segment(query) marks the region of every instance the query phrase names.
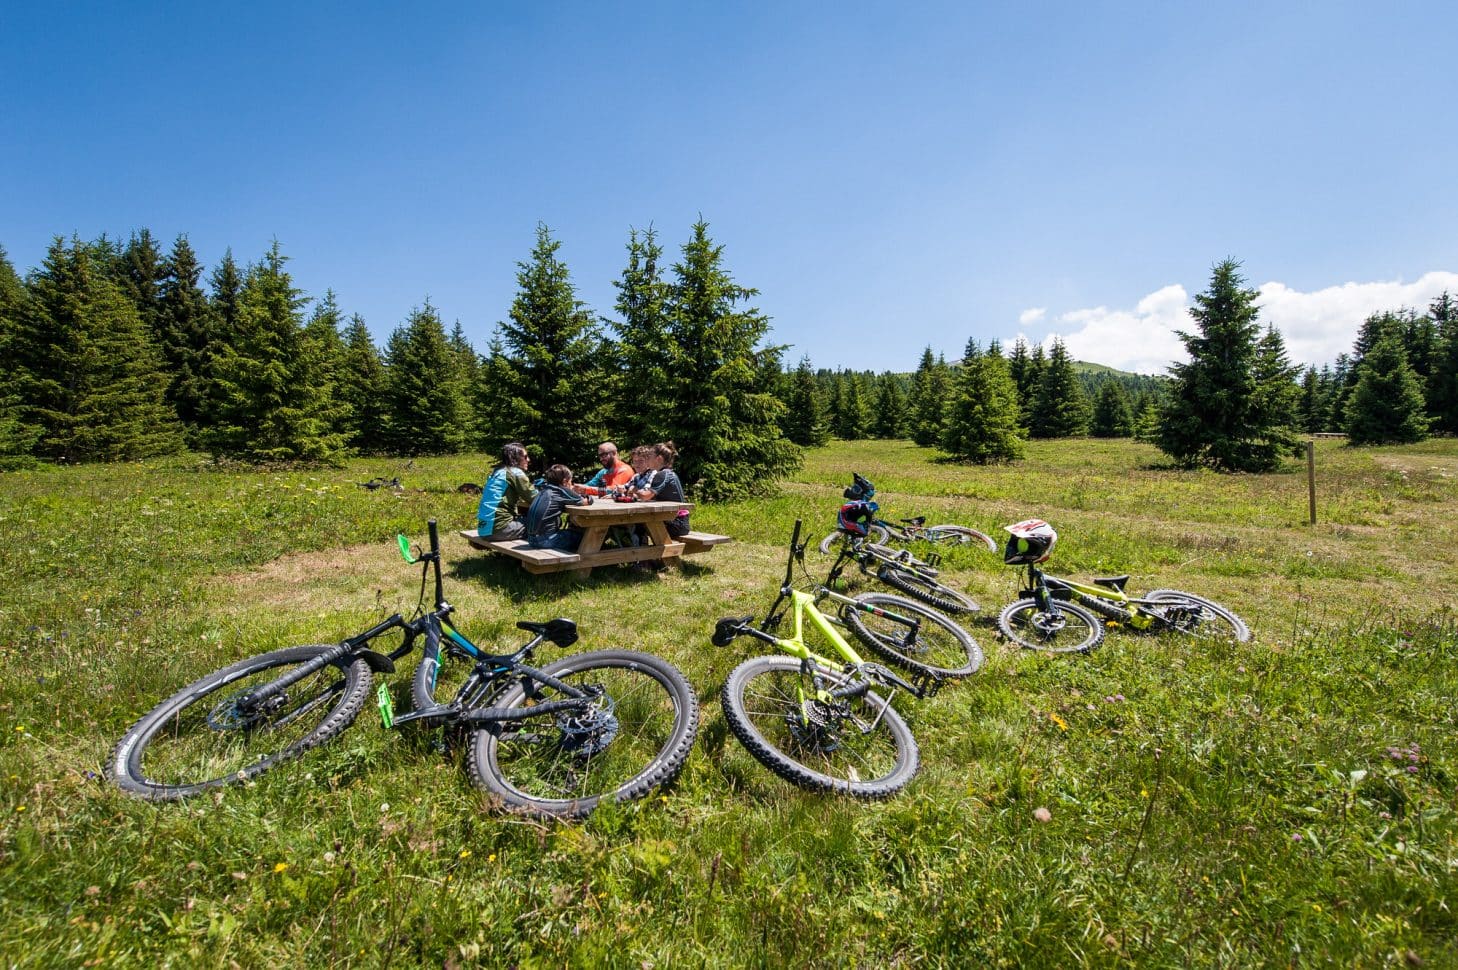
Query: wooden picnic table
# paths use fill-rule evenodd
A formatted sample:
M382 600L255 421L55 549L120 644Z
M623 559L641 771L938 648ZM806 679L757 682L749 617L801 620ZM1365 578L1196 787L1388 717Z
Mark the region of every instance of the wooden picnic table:
M576 553L531 549L524 539L490 543L473 532L461 532L474 547L505 554L522 561L525 568L534 574L567 571L586 578L596 566L655 560L675 561L680 555L704 552L719 544L730 541L731 537L693 532L677 539L667 532L667 523L677 517L679 510L693 510L693 503L660 501L625 503L598 496L591 504L570 506L565 509L569 523L583 530L583 536ZM619 527L631 530L639 525L644 526L651 544L602 548L612 529Z

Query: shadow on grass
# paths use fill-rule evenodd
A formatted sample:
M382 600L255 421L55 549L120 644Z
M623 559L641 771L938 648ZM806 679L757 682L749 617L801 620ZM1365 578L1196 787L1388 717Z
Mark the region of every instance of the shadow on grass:
M479 582L507 595L515 604L540 599L546 592L564 594L571 591L630 586L657 582L676 568L687 578L697 578L713 572L713 567L681 558L677 566L667 565L660 573L634 568L629 564L597 566L586 579L573 576L569 573L534 575L523 570L517 562L500 556L487 554L457 561L449 565L443 575L450 580Z

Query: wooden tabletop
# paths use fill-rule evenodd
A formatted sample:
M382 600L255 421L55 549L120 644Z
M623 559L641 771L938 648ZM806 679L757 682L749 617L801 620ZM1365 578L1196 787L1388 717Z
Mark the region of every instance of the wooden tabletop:
M690 503L663 501L633 502L619 502L609 499L599 498L590 504L567 506L565 510L570 520L579 525L586 526L637 523L652 521L666 521L675 517L682 510L692 511L694 505Z

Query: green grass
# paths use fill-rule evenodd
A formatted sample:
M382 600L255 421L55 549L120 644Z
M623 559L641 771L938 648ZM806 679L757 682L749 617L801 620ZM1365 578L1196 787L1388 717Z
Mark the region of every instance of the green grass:
M601 569L587 582L537 577L471 552L450 531L471 524L476 500L454 490L484 475L485 458L357 462L340 471L250 473L182 460L1 475L0 634L0 963L19 966L704 965L1451 965L1457 963L1454 736L1458 619L1451 606L1458 556L1458 441L1362 451L1318 442L1319 524L1308 526L1305 467L1266 477L1161 471L1154 450L1125 441L1040 442L1008 469L934 464L908 443L848 443L817 450L777 497L696 510L694 526L738 540L659 576ZM329 747L245 787L184 804L156 806L121 796L96 777L108 749L138 715L188 680L240 657L292 643L334 640L415 603L419 577L392 548L396 530L421 538L429 516L446 532L447 591L468 634L516 643L515 620L570 616L581 624L583 648L631 645L678 663L705 701L700 739L678 784L648 802L601 811L584 825L545 825L492 813L457 759L436 753L430 739L388 734L368 715ZM775 779L727 733L717 688L754 644L714 649L707 640L719 615L762 612L772 598L795 517L817 536L829 528L852 469L875 480L884 511L989 530L1036 514L1060 530L1054 568L1075 576L1130 571L1130 588L1178 587L1223 601L1256 630L1251 645L1204 645L1116 632L1090 657L1046 657L1008 650L981 619L972 628L989 655L985 671L926 702L900 703L922 746L923 772L899 798L874 806L805 794ZM994 555L962 550L947 556L947 572L992 610L1016 596L1018 580ZM352 483L398 473L406 490L366 492ZM405 705L409 660L392 682Z

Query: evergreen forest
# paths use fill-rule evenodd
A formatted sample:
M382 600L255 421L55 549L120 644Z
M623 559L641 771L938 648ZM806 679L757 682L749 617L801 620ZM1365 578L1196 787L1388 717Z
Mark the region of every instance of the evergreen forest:
M1236 262L1219 263L1191 312L1192 332L1179 334L1191 359L1162 376L1135 375L1072 359L1059 339L1049 346L967 342L954 359L928 346L913 373L826 369L803 357L790 364L754 300L758 292L733 280L720 245L701 220L671 258L653 229L630 231L612 315L600 315L580 301L557 239L542 225L517 271L517 292L483 351L426 299L378 345L361 316L347 313L332 289L313 297L296 287L278 241L252 262L239 263L230 250L209 270L183 234L166 247L145 228L121 239L55 238L40 265L21 275L0 247L0 347L14 374L0 395L0 466L135 460L190 449L224 461L278 464L337 463L350 454L438 455L497 450L508 440L527 442L538 460L583 467L600 439L677 442L683 479L699 500L729 499L761 491L799 465L803 449L838 439L908 439L951 460L984 464L1018 460L1030 439L1132 437L1154 443L1178 466L1234 471L1272 471L1310 434L1341 433L1354 445L1405 442L1458 431L1458 308L1446 292L1424 311L1400 307L1371 316L1358 329L1351 352L1321 366L1292 364L1279 331L1259 319L1258 292L1245 288Z

